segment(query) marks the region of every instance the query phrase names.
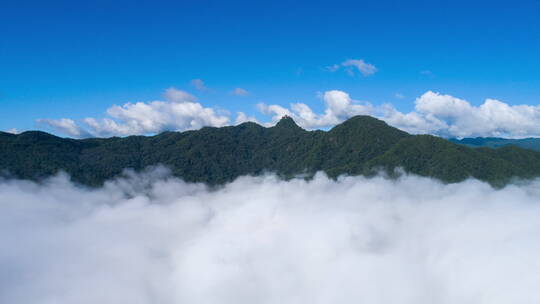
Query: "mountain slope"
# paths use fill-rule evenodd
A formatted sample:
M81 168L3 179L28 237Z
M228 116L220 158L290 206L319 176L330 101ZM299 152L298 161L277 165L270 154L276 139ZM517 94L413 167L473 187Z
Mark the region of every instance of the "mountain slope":
M510 155L506 157L492 149L473 149L457 145L438 137L427 135L418 135L402 140L383 155L370 161L368 167L379 167L391 172L395 167L401 167L407 172L425 176L436 177L447 182L458 182L470 177L498 184L505 184L511 177L529 178L540 172L540 168L533 168L532 172L522 164L512 163L516 155ZM529 151L518 149L525 153ZM540 164L540 158L536 161Z
M35 180L52 175L61 170L69 173L74 181L87 185L96 186L130 168L138 171L150 166L161 164L169 167L174 175L191 182L203 182L213 185L228 182L242 175L254 175L266 172L274 172L285 178L301 174L309 176L321 170L333 177L343 174L358 175L371 175L382 169L391 174L400 166L408 172L437 178L446 182L458 182L471 176L500 186L515 177L524 178L540 176L540 153L515 147L496 149L481 148L475 149L453 143L438 137L423 135L412 135L389 126L384 122L368 116L356 116L333 128L329 131L306 131L297 126L290 117L285 117L274 127L266 128L250 122L235 126L218 128L206 127L196 131L176 132L166 132L153 136L138 136L88 139L80 140L61 138L42 132L33 131L15 135L0 132L0 170L15 177Z

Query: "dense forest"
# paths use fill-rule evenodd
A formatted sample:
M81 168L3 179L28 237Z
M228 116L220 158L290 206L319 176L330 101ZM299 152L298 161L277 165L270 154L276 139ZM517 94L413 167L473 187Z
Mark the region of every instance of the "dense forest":
M453 142L471 147L486 147L497 148L505 146L512 145L527 149L531 149L540 152L540 138L534 138L512 139L492 137L478 137L474 138L464 138L460 139L454 138L448 139Z
M445 182L457 182L473 177L500 187L514 178L529 178L540 176L540 152L509 145L495 149L485 147L473 148L430 135L412 135L390 126L380 120L367 116L355 116L327 131L307 131L301 128L289 117L285 117L273 127L268 128L249 122L234 126L218 128L206 127L196 131L176 132L166 132L153 136L139 136L80 139L61 138L47 133L36 131L25 132L17 135L0 132L0 170L2 174L17 178L37 180L53 175L59 171L66 171L75 182L90 186L98 186L129 168L139 171L151 166L161 164L169 168L174 175L190 182L203 182L213 185L229 182L242 175L255 175L267 172L273 172L284 178L300 175L308 178L320 170L332 177L343 175L372 175L382 171L392 176L399 174L401 168L410 173L437 178Z

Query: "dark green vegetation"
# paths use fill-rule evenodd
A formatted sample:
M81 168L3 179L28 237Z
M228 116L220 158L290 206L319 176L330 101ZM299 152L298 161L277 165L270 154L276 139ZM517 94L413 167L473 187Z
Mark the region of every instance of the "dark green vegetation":
M356 116L328 131L306 131L297 126L291 118L285 117L274 127L266 128L254 123L246 123L232 127L214 128L206 127L198 131L176 132L165 132L155 136L132 136L124 138L97 138L80 140L61 138L42 132L33 131L15 135L0 132L0 171L15 177L35 180L52 175L61 170L69 173L74 181L91 186L101 185L104 181L118 175L127 167L137 171L159 164L169 167L174 175L190 182L204 182L213 185L229 182L242 175L255 175L267 172L274 172L285 178L302 174L308 177L319 171L323 171L333 178L342 174L357 175L371 175L383 170L394 176L396 168L402 168L408 172L424 176L434 177L446 182L456 182L473 177L501 186L513 178L528 178L540 176L540 153L513 146L506 146L498 149L465 147L435 136L423 135L414 136L389 126L384 122L368 116Z
M469 138L457 139L453 138L449 140L455 143L465 145L471 147L485 147L496 148L509 145L512 145L527 149L531 149L540 152L540 138L509 139L502 138L484 137L478 137L476 138Z

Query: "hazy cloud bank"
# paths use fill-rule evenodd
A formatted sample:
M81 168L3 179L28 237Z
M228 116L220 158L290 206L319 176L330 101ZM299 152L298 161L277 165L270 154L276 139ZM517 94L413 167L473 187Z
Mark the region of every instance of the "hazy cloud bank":
M310 182L298 180L280 181L271 176L240 179L217 190L209 191L202 185L186 184L159 170L110 182L102 188L93 190L75 187L62 175L39 185L24 181L0 180L0 303L7 303L296 303L439 303L458 304L539 303L540 294L536 286L540 280L540 221L539 182L497 190L477 181L468 181L458 184L444 185L429 179L409 176L397 181L374 178L351 177L335 182L320 175Z

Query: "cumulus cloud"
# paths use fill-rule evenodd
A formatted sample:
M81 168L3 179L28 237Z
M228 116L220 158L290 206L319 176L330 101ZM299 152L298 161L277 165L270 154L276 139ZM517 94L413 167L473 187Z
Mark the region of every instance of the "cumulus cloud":
M212 108L205 107L197 102L197 98L186 92L171 87L164 93L166 101L160 101L127 103L121 106L115 105L106 110L108 117L100 119L92 118L83 119L83 124L78 124L73 120L64 118L59 120L41 119L37 122L53 128L58 131L75 137L96 136L123 136L137 134L145 134L156 133L167 130L185 130L198 129L204 126L214 126L218 127L228 125L230 120L228 116L220 113Z
M200 91L203 91L208 90L208 89L205 84L203 80L201 79L192 79L190 83L193 87Z
M270 120L258 122L256 118L243 112L237 112L236 117L226 111L203 106L196 97L186 92L171 87L164 93L165 101L138 102L112 106L106 111L107 117L99 119L90 117L78 122L67 118L57 119L39 119L38 123L61 133L74 137L103 136L124 136L138 134L153 134L168 130L180 131L198 129L205 126L213 126L218 127L250 121L257 122L267 126L273 126L282 116L289 115L303 128L310 129L329 128L355 115L369 115L379 118L396 127L415 134L431 134L448 137L504 137L511 138L540 137L540 106L526 105L511 105L495 99L487 99L481 105L476 106L465 100L449 95L428 91L416 99L414 110L410 112L401 112L390 104L374 105L367 102L352 99L348 93L336 89L319 94L325 106L323 112L317 113L306 103L293 103L288 106L260 103L257 107L262 114L269 116ZM405 96L396 94L397 99Z
M80 127L74 120L66 118L56 120L52 119L38 119L36 123L47 126L58 132L74 137L80 137L88 133Z
M232 92L233 95L240 96L245 96L249 95L249 92L246 90L242 88L235 88Z
M253 116L249 116L243 112L238 112L236 117L235 122L236 125L247 122L252 122L260 124L264 124L260 122Z
M178 103L186 103L184 102L194 103L198 101L198 98L187 92L172 87L165 90L164 96L168 101Z
M471 105L468 101L444 94L428 91L415 100L415 111L405 114L397 111L388 105L382 118L391 124L416 133L429 133L446 136L465 137L487 136L502 137L535 137L540 136L540 106L522 105L511 105L495 99L487 99L479 106Z
M291 104L291 110L277 105L270 105L260 104L259 109L265 114L272 116L272 121L276 122L282 117L286 115L291 117L302 127L310 129L330 127L343 121L355 115L365 115L373 112L373 108L370 104L353 101L349 95L343 91L333 90L321 94L326 107L323 114L317 114L307 105L303 103L297 103Z
M141 175L129 174L98 189L77 188L64 175L39 184L24 181L0 180L0 303L7 303L202 303L359 303L409 303L414 304L449 303L539 303L540 295L537 286L540 276L538 236L540 232L539 182L496 190L473 179L459 184L444 185L429 179L407 176L397 181L379 178L345 177L335 182L321 175L309 182L303 180L281 181L272 176L242 178L219 189L210 190L202 185L184 183L157 170Z
M374 106L369 103L353 100L346 92L335 90L324 92L325 111L320 114L314 113L308 105L301 103L291 104L289 108L276 105L258 105L264 114L271 115L274 122L284 115L292 116L302 127L310 129L329 127L339 123L355 115L371 115L383 120L393 126L415 134L432 134L449 137L478 137L476 136L519 138L540 136L540 106L522 105L511 105L495 99L486 99L484 103L479 106L474 106L465 100L431 91L425 93L415 100L415 111L404 113L399 111L390 104Z

